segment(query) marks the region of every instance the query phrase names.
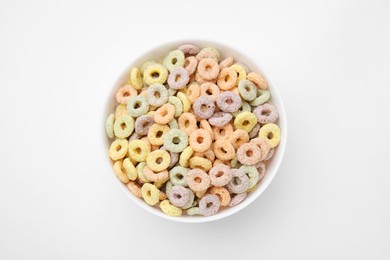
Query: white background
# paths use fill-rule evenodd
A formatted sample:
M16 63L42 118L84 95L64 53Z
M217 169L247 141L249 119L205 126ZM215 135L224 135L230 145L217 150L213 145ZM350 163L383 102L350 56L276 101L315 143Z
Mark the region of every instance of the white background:
M390 1L265 1L256 3L248 1L120 1L2 1L0 6L0 259L112 259L159 258L203 259L219 255L224 258L301 259L390 259L390 126L389 122L390 66ZM240 213L220 221L203 224L182 224L162 220L144 211L130 201L114 182L101 152L102 111L111 87L119 75L134 58L161 43L184 38L199 38L213 40L246 50L256 60L283 97L288 114L289 136L285 158L274 181L260 198Z

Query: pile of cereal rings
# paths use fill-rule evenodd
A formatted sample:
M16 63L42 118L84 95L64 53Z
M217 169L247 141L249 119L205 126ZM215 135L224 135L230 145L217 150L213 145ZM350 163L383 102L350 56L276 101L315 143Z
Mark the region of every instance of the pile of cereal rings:
M161 62L150 60L137 67L131 69L129 82L118 89L115 97L118 104L114 112L108 116L105 127L107 135L110 139L114 139L109 148L109 155L113 162L113 169L118 179L124 183L131 192L151 206L159 207L164 213L170 216L195 215L212 216L225 207L232 207L242 202L249 192L253 191L266 174L266 164L272 157L280 141L280 129L277 124L278 118L278 110L270 101L271 96L266 81L260 74L251 71L244 64L235 62L233 56L222 59L219 51L212 47L200 48L192 44L184 44L166 55Z

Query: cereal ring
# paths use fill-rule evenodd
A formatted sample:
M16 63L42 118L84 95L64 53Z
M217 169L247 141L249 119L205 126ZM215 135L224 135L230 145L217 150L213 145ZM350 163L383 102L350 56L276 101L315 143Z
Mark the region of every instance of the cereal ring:
M178 129L178 124L176 119L172 119L168 124L168 125L170 128L171 129Z
M237 129L241 129L247 132L247 133L251 132L251 131L256 124L257 123L257 119L255 115L253 113L245 111L246 112L243 112L238 115L237 116L234 121L234 125L236 128Z
M214 136L216 140L221 138L224 139L228 139L228 138L233 132L233 128L231 124L226 124L226 125L220 128L214 127L213 126L213 130Z
M212 80L206 80L202 78L198 72L196 72L195 75L195 81L200 84L208 82L210 83L214 83L214 85L217 81L217 78L216 78Z
M167 124L174 118L175 112L175 108L172 104L166 103L168 104L165 104L156 110L156 112L154 115L154 121L157 123L162 125Z
M266 168L265 164L260 162L260 163L256 165L256 168L258 172L259 176L259 181L261 181L264 177L266 172Z
M203 198L206 194L207 193L207 189L204 189L206 190L195 192L195 193L198 198Z
M128 147L129 151L129 155L131 159L137 162L141 162L146 160L146 158L150 152L150 148L148 147L147 143L141 140L132 140L131 142L130 140Z
M128 151L128 141L125 139L117 139L111 143L109 150L109 155L112 160L116 161L121 159L125 157L125 156Z
M257 85L260 89L266 90L268 87L266 82L264 78L259 74L252 72L251 72L247 75L247 79L251 81Z
M170 204L169 200L162 200L159 206L162 211L167 215L175 217L178 217L182 215L182 209L174 206Z
M234 195L229 204L230 208L231 207L235 206L239 204L246 198L247 194L246 192L242 192L244 193L236 194Z
M180 92L178 94L177 92L177 97L179 98L182 103L183 107L183 112L187 112L189 111L191 107L191 103L189 101L187 97L184 93Z
M210 97L215 101L219 95L220 91L219 92L219 87L213 83L207 82L206 82L201 85L200 86L200 95L202 96L206 96Z
M147 92L147 100L151 106L159 107L165 104L168 100L168 91L165 87L165 86L159 83L155 83L148 87Z
M267 103L264 104L259 106L254 109L253 112L256 116L259 123L263 124L274 123L278 120L278 112L276 108L271 104Z
M180 153L179 164L184 167L188 167L189 163L189 160L194 153L194 151L190 146L186 148L185 148L181 154Z
M186 95L190 103L193 104L195 101L200 95L200 85L195 82L196 83L191 83L188 87L186 93Z
M260 161L266 160L266 156L267 157L269 153L271 148L270 147L268 143L265 139L256 137L258 138L252 138L254 139L250 140L250 143L256 144L261 150L261 156Z
M208 160L204 158L200 157L192 157L191 159L190 157L189 164L190 168L193 169L197 168L205 171L205 172L209 171L212 166L212 163Z
M187 70L181 67L177 67L172 71L168 77L168 84L170 88L175 89L183 89L189 81L189 75Z
M193 103L194 112L199 118L206 119L210 118L214 113L215 109L215 105L213 99L207 96L201 96Z
M115 112L115 119L116 119L121 116L124 115L128 115L127 109L127 105L121 104L120 104L116 107Z
M240 65L236 63L229 67L230 68L234 70L237 74L237 81L235 85L237 86L239 82L239 81L247 79L246 78L246 72L244 68Z
M177 94L176 93L178 92L178 90L170 88L168 88L168 92L169 96L173 96Z
M166 194L161 191L159 193L159 200L163 200L167 199L167 198Z
M157 63L157 62L153 60L150 60L145 62L141 65L140 70L141 74L143 75L147 67L148 67L152 65Z
M230 135L228 141L232 144L235 149L237 149L243 144L248 142L249 140L249 136L247 132L241 129L237 129Z
M144 141L148 146L150 151L151 149L151 145L148 138L146 137L148 136L145 136L140 139L140 140Z
M122 166L124 169L126 173L129 180L134 181L138 176L136 169L132 162L131 162L129 158L125 158L123 161Z
M226 185L226 187L229 191L229 192L238 194L241 193L245 192L248 189L249 185L249 179L248 177L242 169L231 169L232 176L232 180Z
M168 193L173 186L173 185L171 181L167 181L166 184L165 188L165 192Z
M182 207L186 205L189 201L190 197L189 191L185 187L177 185L178 186L174 185L167 194L169 201L170 199L171 204L178 207Z
M122 160L119 160L115 162L113 166L113 169L116 176L120 181L124 183L128 183L129 181L129 179L126 173L122 167Z
M217 78L219 73L219 68L218 64L216 60L211 58L205 58L201 60L200 60L197 67L197 72L198 72L200 77L206 80L212 80Z
M219 159L216 159L213 164L213 166L217 166L218 165L223 164L227 166L230 166L230 161L223 161Z
M222 112L216 112L212 117L208 119L208 123L209 121L210 125L215 126L220 128L223 127L230 122L230 121L233 117L230 113Z
M256 87L251 81L247 80L240 80L238 84L238 90L242 98L247 101L251 101L255 99L257 95L257 89Z
M227 58L220 62L219 64L220 70L222 70L231 66L232 64L233 66L234 61L233 57L227 57ZM236 75L237 77L237 74Z
M187 203L181 208L186 209L187 209L191 207L193 207L195 200L194 202L195 196L192 190L188 188L187 189L189 193L189 199Z
M237 72L230 68L224 68L220 73L217 80L217 84L221 90L229 90L233 88L236 84L237 80Z
M134 129L134 121L132 117L128 115L123 115L121 116L115 120L114 125L114 132L115 136L121 139L127 138L128 137L133 133Z
M147 158L146 159L147 166L153 171L155 172L159 172L164 170L167 169L170 163L170 156L168 152L163 150L155 150L148 154Z
M201 215L199 208L200 207L191 207L193 208L189 208L187 211L187 215L192 216L197 215Z
M190 145L193 149L195 151L200 152L204 152L208 150L210 148L212 141L211 137L209 132L203 129L197 129L191 133L189 141Z
M163 61L163 65L171 72L178 67L183 67L183 66L185 62L185 57L183 52L179 50L175 50L173 51L172 51L165 57Z
M274 154L275 150L273 147L272 150L271 148L267 156L264 160L265 161L266 161L272 158Z
M108 137L112 139L113 137L114 139L114 124L115 116L114 114L110 114L107 118L105 124L106 133Z
M155 172L151 170L148 166L145 166L143 169L143 173L146 178L150 181L157 182L163 182L169 179L168 172L169 171L165 170L159 172Z
M224 187L213 187L209 190L210 194L216 195L220 201L221 206L225 206L229 205L231 198L231 197L228 190Z
M164 145L167 150L174 153L178 153L183 151L188 145L188 138L185 132L181 130L177 129L171 129L171 130L167 132L164 136Z
M200 52L200 48L199 47L192 44L184 44L180 46L179 45L178 50L182 51L184 55L196 55Z
M141 162L137 164L136 168L138 176L137 180L141 183L148 183L151 181L145 177L144 174L144 168L146 167L146 163L145 162Z
M251 112L252 109L248 102L247 102L243 100L242 103L242 105L240 109L235 112L234 112L231 114L235 117L237 117L237 115L241 113L246 111Z
M204 171L200 169L193 169L189 171L188 171L186 176L186 180L189 187L190 188L195 192L199 191L203 191L207 189L210 185L210 178L208 174Z
M257 89L257 96L254 100L249 103L252 106L258 106L268 101L270 97L270 92L267 90L265 90Z
M147 135L150 128L155 122L154 121L154 117L150 115L142 115L136 119L135 122L135 132L141 136Z
M170 165L169 163L168 169L170 169L174 167L179 160L179 153L177 153L169 152L171 160Z
M209 174L211 182L211 186L212 185L216 187L221 187L226 185L231 181L232 177L231 171L229 167L223 164L220 164L215 166L210 169Z
M163 145L164 141L163 138L164 136L170 129L167 125L153 124L149 129L147 136L151 145Z
M241 107L242 103L241 99L238 94L235 93L230 91L227 91L223 92L217 97L216 102L217 105L222 111L227 112L235 112Z
M130 116L135 117L137 117L147 113L149 110L149 104L146 98L141 96L136 96L130 98L127 105L127 110Z
M232 144L232 143L227 140L219 139L217 139L214 144L214 148L213 150L216 157L221 160L224 161L230 160L234 158L235 154L235 150Z
M255 166L251 166L243 165L239 168L249 177L249 185L248 189L252 189L258 182L260 178L259 173Z
M264 138L268 143L271 148L273 148L277 146L280 142L280 129L276 124L270 123L261 127L259 132L259 136L260 138Z
M139 69L135 67L135 68L132 69L130 73L130 79L131 85L132 85L134 89L138 90L142 88L143 86L142 78L141 73Z
M203 153L199 152L195 152L194 155L194 157L200 157L204 158L208 160L212 163L214 162L215 158L214 152L210 149L208 150Z
M159 201L159 194L160 192L158 188L154 185L149 183L145 183L142 187L141 189L141 193L142 197L146 203L152 206L157 204Z
M126 84L117 91L116 96L116 101L121 104L125 104L126 105L131 97L135 96L138 94L136 89L133 88L130 84Z
M186 187L188 186L186 181L186 177L188 170L188 169L181 166L176 166L169 171L169 178L173 185L178 185Z
M178 119L178 123L179 129L184 131L187 135L189 135L194 131L197 129L197 123L196 119L194 115L190 113L183 113Z
M218 60L220 56L220 54L218 50L212 47L207 47L200 50L200 51L196 56L197 60L199 61L206 58L212 58Z
M166 68L160 64L156 63L157 64L153 64L147 67L144 72L143 77L144 80L147 85L151 85L155 83L157 83L164 84L166 81L168 76L168 72Z
M258 122L249 133L249 138L251 139L256 137L257 135L258 137L258 133L260 129L261 126Z
M237 156L231 160L230 164L231 168L238 168L242 165L238 162Z
M199 205L199 210L201 214L205 216L209 216L213 215L217 213L219 209L221 204L217 196L213 194L210 194L206 195L200 200Z
M200 122L200 127L205 130L209 132L210 135L212 140L214 140L214 135L213 130L210 125L208 121L206 119L202 119Z
M131 192L137 197L140 198L142 197L141 193L141 189L139 185L135 182L133 181L129 181L126 186L127 186L127 187L130 191Z
M198 63L197 59L193 56L190 56L186 58L185 61L184 67L187 71L189 75L191 75L195 73Z
M168 99L168 103L172 104L175 108L175 112L174 117L178 117L182 114L183 110L183 105L180 99L175 96L170 96Z

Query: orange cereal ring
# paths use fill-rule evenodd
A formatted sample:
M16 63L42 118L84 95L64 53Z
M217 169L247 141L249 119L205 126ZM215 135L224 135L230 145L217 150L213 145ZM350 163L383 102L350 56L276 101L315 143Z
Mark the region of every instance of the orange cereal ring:
M165 104L156 110L156 112L154 115L154 121L157 123L162 125L167 124L174 118L175 112L175 106L169 103L167 103Z
M200 77L206 80L212 80L218 77L219 72L219 68L218 63L215 59L211 58L205 58L201 60L200 60L198 64L197 71L198 72Z
M187 183L191 190L194 190L192 191L197 192L207 190L207 189L210 185L210 179L207 173L204 171L200 169L193 169L187 172L186 179Z
M195 101L200 95L200 87L198 83L191 83L188 87L186 93L188 99L191 104L193 104Z
M126 185L127 187L130 191L131 192L137 197L140 198L142 197L141 193L141 189L140 185L137 182L133 181L129 181Z
M127 104L129 99L132 97L137 95L138 94L136 89L135 89L131 86L133 85L127 84L122 87L116 92L116 101L121 104Z
M120 181L124 183L128 183L129 181L129 179L127 175L126 171L123 167L123 165L122 160L119 160L115 162L113 166L113 169L116 176Z
M164 170L160 172L156 172L156 173L153 171L147 166L145 166L143 170L143 173L146 178L150 181L155 182L161 182L165 181L169 179L168 172L167 170Z
M200 121L200 127L205 130L209 132L212 140L214 140L214 133L208 121L209 120L203 119L201 120Z
M208 82L201 84L200 89L200 93L201 97L203 95L211 97L214 101L216 100L220 93L220 89L219 88L216 84Z
M229 90L233 88L236 84L237 80L237 75L236 71L230 68L224 68L220 73L217 80L217 84L221 90Z
M185 58L185 62L184 67L187 71L189 75L191 75L195 73L198 63L197 59L193 56L190 56Z
M211 187L209 191L210 194L215 194L219 198L221 205L222 206L226 206L230 203L231 197L229 191L224 187Z
M231 124L227 124L221 128L213 127L213 131L215 139L219 139L221 138L228 139L231 135L233 132L233 128Z
M203 129L197 129L190 134L189 143L193 150L197 152L204 152L208 150L210 148L212 141L211 137L209 132Z
M253 82L257 86L261 89L266 90L268 87L266 82L263 76L254 72L250 72L247 76L247 79Z
M230 160L234 158L235 156L235 150L233 145L232 144L232 143L225 139L217 139L214 144L214 148L213 150L216 157L221 160L224 161Z
M220 70L224 70L223 69L231 66L232 64L233 66L234 61L233 57L227 57L227 58L220 62L219 64Z
M183 113L178 119L178 123L179 129L185 132L188 136L199 127L197 127L197 122L195 117L193 114L186 112L188 113Z
M206 82L215 83L216 83L217 79L218 78L216 78L212 80L207 80L202 78L198 72L196 72L195 75L195 80L196 82L201 84Z
M231 134L228 140L232 144L235 149L237 149L243 144L248 142L249 140L249 136L247 132L241 129L237 129Z
M250 143L252 143L258 146L261 150L261 156L260 161L262 161L266 159L269 153L271 148L268 143L265 139L261 138L257 137L259 138L255 138L251 140L250 139Z
M194 153L194 157L200 157L204 158L208 160L212 163L215 161L215 156L213 151L211 150L213 149L210 149L202 153L200 152L196 152Z
M237 150L237 159L241 164L246 165L253 165L259 162L261 158L262 154L261 156L262 151L261 150L256 144L252 143L245 143L240 146Z

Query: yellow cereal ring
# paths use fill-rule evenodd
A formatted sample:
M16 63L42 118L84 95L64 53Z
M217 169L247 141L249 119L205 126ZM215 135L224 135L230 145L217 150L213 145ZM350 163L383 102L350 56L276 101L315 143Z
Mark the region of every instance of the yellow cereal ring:
M189 145L188 147L184 149L180 155L179 162L180 166L184 167L188 167L189 161L189 160L194 153L194 151Z
M154 185L158 188L160 188L170 179L168 178L160 182L154 182Z
M155 124L153 124L149 129L147 136L151 145L163 145L164 141L163 138L165 134L166 133L170 130L169 126L165 125Z
M149 115L154 116L154 114L157 112L155 111L150 111L145 115ZM150 108L149 107L149 109L150 109Z
M141 140L133 140L131 141L130 141L128 146L129 152L129 156L134 160L137 162L142 162L146 160L146 158L150 152L150 148L149 148L147 143Z
M159 201L160 192L158 188L154 185L149 183L145 183L142 187L141 189L141 193L142 197L146 203L152 206L157 204Z
M247 75L244 67L243 67L239 64L236 63L229 67L232 69L237 73L237 81L235 86L237 86L239 81L241 80L245 80L246 79L246 75Z
M133 88L138 90L142 88L143 86L142 78L140 70L137 68L133 68L130 73L130 81Z
M183 111L184 113L189 111L191 107L191 104L187 96L185 96L187 95L181 92L179 92L178 91L177 96L181 101L183 105Z
M116 107L115 112L115 119L116 119L123 115L128 115L127 109L127 105L123 104L120 104Z
M277 146L280 142L280 129L277 124L270 123L261 127L259 132L259 136L260 138L264 138L268 143L271 148L273 148Z
M148 136L145 136L140 139L140 140L144 141L147 145L150 151L151 149L151 145L148 138L146 137Z
M128 141L125 139L116 139L110 146L109 151L109 155L111 159L115 161L124 158L127 153L128 149Z
M146 163L144 162L140 162L136 167L137 172L138 176L137 180L142 183L147 183L151 181L149 180L145 177L143 171L144 173L144 168L146 165Z
M122 160L118 160L120 161L116 161L113 166L114 172L117 178L124 183L128 183L129 181L129 177L128 179L127 175L122 166Z
M203 171L208 172L212 166L212 163L208 160L204 158L200 157L191 157L189 161L189 165L191 169L197 168L203 170Z
M146 84L151 85L155 83L158 83L163 84L166 82L168 75L168 71L163 65L159 64L154 64L147 67L144 72L143 78Z
M237 116L234 121L234 125L236 128L237 129L241 129L249 133L257 123L257 119L255 115L253 113L246 111L237 115Z
M131 162L129 158L125 158L123 161L122 165L125 170L126 173L128 178L133 181L137 179L138 175L135 167L132 162Z
M171 160L170 156L168 152L164 150L156 150L148 154L146 161L147 165L152 171L156 172L160 172L168 168L169 165Z
M141 189L139 185L138 183L137 185L137 183L133 181L128 181L130 182L126 184L128 185L126 185L129 190L137 197L141 198L142 197L141 193Z
M160 207L161 209L166 215L173 216L177 217L182 215L182 209L174 206L170 204L169 200L163 200L162 202L161 200Z

